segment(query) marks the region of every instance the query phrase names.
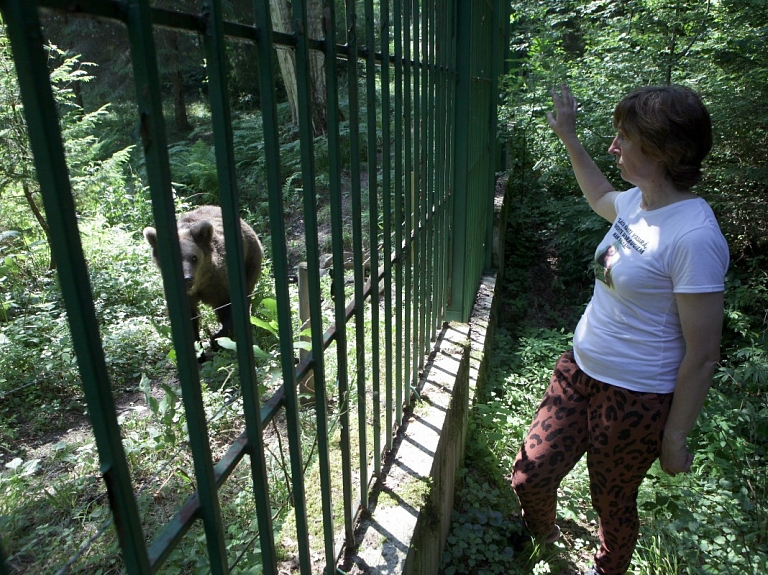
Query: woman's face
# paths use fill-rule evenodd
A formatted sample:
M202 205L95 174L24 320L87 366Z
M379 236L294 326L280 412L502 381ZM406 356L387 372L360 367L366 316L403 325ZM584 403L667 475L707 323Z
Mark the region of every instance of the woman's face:
M660 162L648 157L641 150L640 142L634 142L628 138L620 126L613 141L609 147L608 152L616 157L616 161L621 173L621 177L626 181L638 186L652 178L657 178L662 171Z

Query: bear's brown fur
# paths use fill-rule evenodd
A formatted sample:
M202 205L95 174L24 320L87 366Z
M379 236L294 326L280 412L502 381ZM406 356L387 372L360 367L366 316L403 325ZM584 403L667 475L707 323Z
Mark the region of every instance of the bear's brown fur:
M225 243L221 210L219 206L201 206L181 216L177 222L177 228L181 251L183 273L186 284L196 341L200 341L199 332L199 302L206 304L214 308L222 328L214 337L213 346L217 337L232 337L233 332L231 302L225 256ZM252 293L260 275L263 256L263 247L257 235L249 225L240 219L244 256L247 294ZM155 263L159 266L157 254L157 234L155 228L148 227L143 230L143 235L152 248L152 253ZM250 310L250 297L247 304Z

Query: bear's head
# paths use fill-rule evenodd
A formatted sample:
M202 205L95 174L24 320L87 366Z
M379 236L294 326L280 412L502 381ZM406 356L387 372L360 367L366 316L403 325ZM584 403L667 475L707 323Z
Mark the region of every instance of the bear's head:
M182 270L187 290L190 296L195 290L195 283L198 276L198 271L205 263L210 261L212 250L212 241L214 229L212 223L208 221L201 221L178 230L182 262ZM154 259L159 268L159 261L157 251L158 238L156 228L148 227L143 230L143 235L152 248Z

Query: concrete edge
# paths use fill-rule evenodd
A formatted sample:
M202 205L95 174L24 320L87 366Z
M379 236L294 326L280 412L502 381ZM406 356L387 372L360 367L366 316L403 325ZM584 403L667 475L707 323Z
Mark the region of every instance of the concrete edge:
M504 236L509 208L509 181L503 176L497 185L494 218L493 262L497 271L482 277L469 323L450 322L444 325L420 380L420 398L406 415L382 470L382 475L372 488L369 511L360 521L355 532L356 548L347 550L341 568L348 574L404 574L435 575L439 572L446 538L450 529L457 474L464 458L470 403L487 376L489 348L493 339L498 311L497 282L502 277L504 264Z

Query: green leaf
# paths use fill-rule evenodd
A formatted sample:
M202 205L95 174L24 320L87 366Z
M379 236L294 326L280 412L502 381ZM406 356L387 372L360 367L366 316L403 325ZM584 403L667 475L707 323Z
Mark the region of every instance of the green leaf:
M222 348L231 351L236 351L237 345L235 341L228 337L220 337L216 339L216 343Z
M259 346L255 345L253 345L253 354L256 359L264 360L268 360L271 356L266 352L262 350Z

